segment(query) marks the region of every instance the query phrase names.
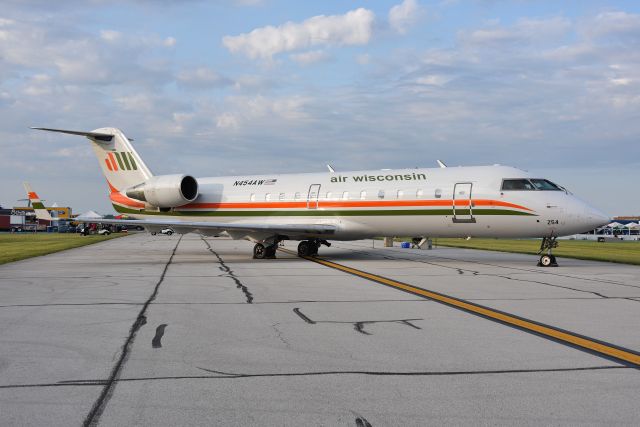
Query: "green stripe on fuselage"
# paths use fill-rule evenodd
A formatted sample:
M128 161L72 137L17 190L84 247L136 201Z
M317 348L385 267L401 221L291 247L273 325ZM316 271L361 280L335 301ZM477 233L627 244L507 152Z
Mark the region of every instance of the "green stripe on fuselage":
M190 211L182 211L162 212L143 210L137 210L113 204L116 211L120 213L125 213L145 215L177 216L198 217L255 217L278 216L298 216L302 217L309 216L453 216L452 209L420 209L398 210L324 210L320 209L300 210L254 210L250 211L224 210ZM505 215L514 216L535 216L535 214L513 210L485 209L473 209L473 216ZM456 209L456 216L469 215L469 211Z

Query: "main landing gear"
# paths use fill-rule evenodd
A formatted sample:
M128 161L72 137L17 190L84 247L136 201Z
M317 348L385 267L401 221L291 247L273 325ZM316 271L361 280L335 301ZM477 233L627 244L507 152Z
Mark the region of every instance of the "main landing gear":
M329 248L332 244L325 240L315 239L309 239L311 240L301 241L298 246L298 256L308 256L317 255L319 247L323 244Z
M258 243L254 245L253 254L253 258L258 259L274 259L275 257L277 247L277 243L270 245L266 245L262 243Z
M552 253L552 249L558 247L558 243L556 240L557 236L551 235L543 238L540 249L537 254L542 254L537 265L537 266L548 267L557 267L556 257ZM547 253L543 254L544 251L547 251Z

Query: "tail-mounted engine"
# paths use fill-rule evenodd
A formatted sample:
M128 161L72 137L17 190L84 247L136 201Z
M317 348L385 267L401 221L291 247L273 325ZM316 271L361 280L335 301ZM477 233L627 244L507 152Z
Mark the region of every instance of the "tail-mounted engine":
M131 198L149 203L151 205L160 208L170 208L182 206L195 200L198 195L198 184L195 178L189 175L166 175L154 176L142 183L125 190L126 195Z

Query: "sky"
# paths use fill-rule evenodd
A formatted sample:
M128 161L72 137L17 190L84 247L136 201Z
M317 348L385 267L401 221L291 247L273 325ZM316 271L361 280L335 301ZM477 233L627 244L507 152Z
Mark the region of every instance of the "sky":
M111 213L108 189L88 142L83 138L29 130L33 126L88 130L106 126L123 129L154 174L182 173L203 176L325 171L328 162L337 170L436 167L437 158L452 166L502 164L518 167L554 181L611 215L640 215L640 2L635 1L419 0L364 1L190 0L3 0L0 17L0 205L11 208L24 196L21 182L28 181L46 202L73 207L75 212Z

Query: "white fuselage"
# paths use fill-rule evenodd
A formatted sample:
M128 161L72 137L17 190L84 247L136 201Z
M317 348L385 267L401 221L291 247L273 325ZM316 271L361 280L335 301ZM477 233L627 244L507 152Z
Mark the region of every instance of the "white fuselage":
M608 217L566 191L510 191L501 189L503 179L522 178L538 178L516 168L501 166L482 166L478 167L464 167L340 172L198 178L199 194L195 201L186 205L161 212L148 206L143 209L133 209L112 199L116 209L137 218L163 218L186 221L209 221L230 223L325 224L336 226L336 232L330 240L348 240L379 236L478 237L538 237L573 234L590 230L608 221ZM307 236L286 236L294 241ZM264 236L245 236L260 240Z

